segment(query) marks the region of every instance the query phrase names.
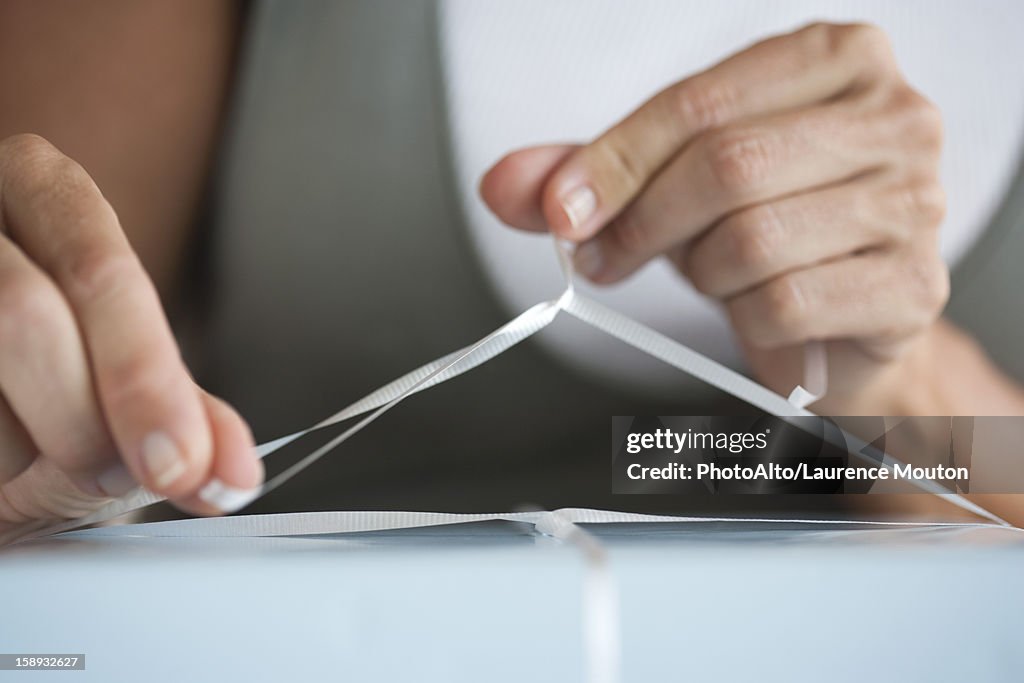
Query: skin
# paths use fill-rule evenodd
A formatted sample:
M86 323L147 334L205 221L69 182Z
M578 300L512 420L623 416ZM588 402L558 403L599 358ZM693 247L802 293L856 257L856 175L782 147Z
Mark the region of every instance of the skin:
M942 216L942 194L936 178L941 132L935 109L902 81L882 34L868 27L816 26L766 41L664 91L591 144L532 148L509 155L484 177L480 191L498 216L518 228L553 231L578 243L577 265L597 282L618 282L652 259L665 254L703 292L724 302L758 378L779 390L790 388L804 341L828 339L832 387L824 413L1021 413L1024 403L1020 390L991 366L969 340L938 317L947 294L947 276L937 251L936 230ZM0 3L0 92L18 94L0 109L0 516L0 539L38 520L79 516L106 502L110 481L140 483L193 513L219 513L196 495L214 479L236 488L255 488L264 476L247 425L233 409L196 386L181 359L162 307L172 299L227 100L238 22L235 4L202 0L46 3L24 0ZM142 455L177 453L173 477L162 476ZM950 372L934 373L938 357Z
M508 154L485 175L479 188L486 203L506 224L526 230L549 231L576 243L576 269L597 284L618 283L654 258L667 257L698 291L721 302L757 379L784 395L802 380L805 343L823 340L828 352L829 390L813 409L828 415L1024 415L1024 392L995 368L968 337L940 317L949 293L949 275L939 253L938 229L944 214L944 194L938 178L942 136L940 112L903 79L884 32L873 26L817 24L752 45L713 67L666 88L589 144L533 147ZM1021 521L1024 505L1015 496L985 498L1001 514ZM997 463L1012 474L1020 469L1015 463Z
M213 477L238 488L253 488L263 477L247 425L232 409L197 387L183 364L157 292L170 298L190 234L220 124L230 79L238 19L235 5L201 0L43 3L29 1L0 3L0 87L10 96L0 111L0 403L0 537L36 520L79 516L95 508L136 480L195 514L220 512L195 496ZM146 441L173 445L181 462L165 477L142 461Z

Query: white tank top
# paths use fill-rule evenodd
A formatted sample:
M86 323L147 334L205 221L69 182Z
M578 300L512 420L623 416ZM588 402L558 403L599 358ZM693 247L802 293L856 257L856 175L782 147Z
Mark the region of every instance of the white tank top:
M1024 24L1024 3L1012 0L986 2L983 6L958 0L832 0L828 2L745 0L722 3L688 0L523 0L488 4L471 0L445 0L441 15L444 69L458 189L476 250L497 293L510 314L551 296L561 285L548 241L503 227L480 201L476 190L481 174L507 151L535 143L590 140L663 87L709 65L755 41L817 20L875 22L888 32L907 80L940 107L947 131L942 174L948 197L948 215L942 231L942 253L953 266L982 233L1010 185L1024 141L1024 45L1019 34ZM591 292L598 298L707 354L734 365L740 361L725 321L715 305L700 296L663 262L655 262L624 284ZM564 361L618 383L652 386L666 376L649 364L632 364L611 341L567 325L554 330L542 340Z

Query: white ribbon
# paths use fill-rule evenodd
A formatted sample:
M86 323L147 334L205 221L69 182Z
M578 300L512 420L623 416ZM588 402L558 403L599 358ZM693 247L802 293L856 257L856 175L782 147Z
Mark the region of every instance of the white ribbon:
M827 354L824 342L818 341L811 341L804 346L804 383L795 387L788 398L789 402L801 408L805 408L812 403L824 397L827 390Z
M495 521L503 521L530 524L540 533L561 538L566 535L567 525L683 523L692 524L711 524L715 523L817 526L852 525L868 527L976 528L997 528L1020 532L1016 527L998 525L987 522L938 522L883 520L853 520L814 518L793 519L754 517L723 517L660 515L580 508L564 508L552 511L544 510L491 513L453 513L402 511L325 511L279 514L267 514L175 520L100 527L66 532L61 536L78 538L97 537L226 538L231 537L278 537L347 534Z
M422 366L381 387L313 426L259 445L256 453L263 458L306 434L360 416L360 420L267 482L251 497L250 502L278 487L364 428L407 397L458 376L497 356L546 327L561 311L631 346L742 400L769 414L782 418L816 416L805 407L825 394L828 364L822 342L808 343L805 352L804 386L797 386L787 399L743 375L575 291L569 247L556 243L556 251L567 287L559 297L536 305L475 343ZM106 521L166 499L139 487L87 516L48 527L32 533L29 537L52 534ZM927 479L913 479L915 485L977 515L1004 526L1008 523L981 507ZM891 468L901 462L849 434L843 434L846 442L835 444L850 450L851 455ZM235 528L235 535L243 531L244 523ZM217 524L216 520L201 520L202 524Z
M264 484L253 499L283 484L406 398L477 367L548 326L561 311L750 404L780 418L815 417L806 407L826 393L827 362L824 344L814 341L806 346L803 386L797 386L787 399L752 380L623 315L575 292L569 249L558 244L557 252L567 286L559 298L537 304L479 341L425 365L385 385L311 427L257 446L258 455L263 458L310 432L360 416L360 420ZM280 536L349 533L495 520L530 523L540 533L562 539L580 550L587 564L582 593L584 652L588 680L594 683L615 683L619 670L618 597L606 550L596 537L577 525L609 523L757 523L836 524L837 520L811 519L785 520L758 518L682 517L580 509L486 514L460 514L417 512L325 512L260 515L184 520L102 527L73 532L79 536L178 536L197 537ZM52 534L110 520L164 499L140 488L85 517L69 521L35 532L31 536ZM879 526L1008 526L1001 518L928 480L913 480L916 485L992 522L979 524L872 521L854 523ZM891 468L899 461L846 433L842 447L852 444L851 454Z

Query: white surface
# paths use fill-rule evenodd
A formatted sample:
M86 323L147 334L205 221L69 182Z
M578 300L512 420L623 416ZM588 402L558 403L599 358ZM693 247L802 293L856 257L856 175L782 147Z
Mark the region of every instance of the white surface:
M908 80L940 106L945 119L946 145L942 171L950 205L943 233L943 254L954 264L984 228L1007 188L1024 143L1024 45L1019 34L1024 22L1024 2L996 0L979 4L955 0L831 0L827 2L746 0L720 3L674 0L565 0L555 3L546 0L488 3L471 0L445 0L443 17L446 73L459 185L475 243L486 269L510 313L517 312L558 290L558 271L544 259L545 241L501 227L479 200L476 189L481 174L509 150L542 142L584 141L600 133L660 89L770 34L789 31L813 20L870 21L887 29ZM738 355L721 315L660 262L624 286L595 294L600 300L721 361L736 364ZM566 361L621 383L656 384L665 380L648 368L627 366L605 340L579 337L561 329L542 338Z
M0 551L0 642L6 652L85 652L86 672L0 673L3 681L360 681L582 681L581 603L583 560L576 548L508 526L490 524L335 537L218 539L64 537L31 542ZM766 681L1019 681L1024 667L1022 640L1024 533L995 529L787 530L630 525L595 529L607 550L621 597L623 681L679 680Z

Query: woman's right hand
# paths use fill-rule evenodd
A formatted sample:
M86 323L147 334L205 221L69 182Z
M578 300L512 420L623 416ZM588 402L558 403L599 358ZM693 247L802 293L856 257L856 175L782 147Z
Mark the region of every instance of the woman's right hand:
M85 170L37 135L20 135L0 140L0 538L14 535L26 522L82 516L140 484L190 512L217 515L262 482L263 472L247 425L231 407L197 387L184 366L155 289L121 229L117 215Z

